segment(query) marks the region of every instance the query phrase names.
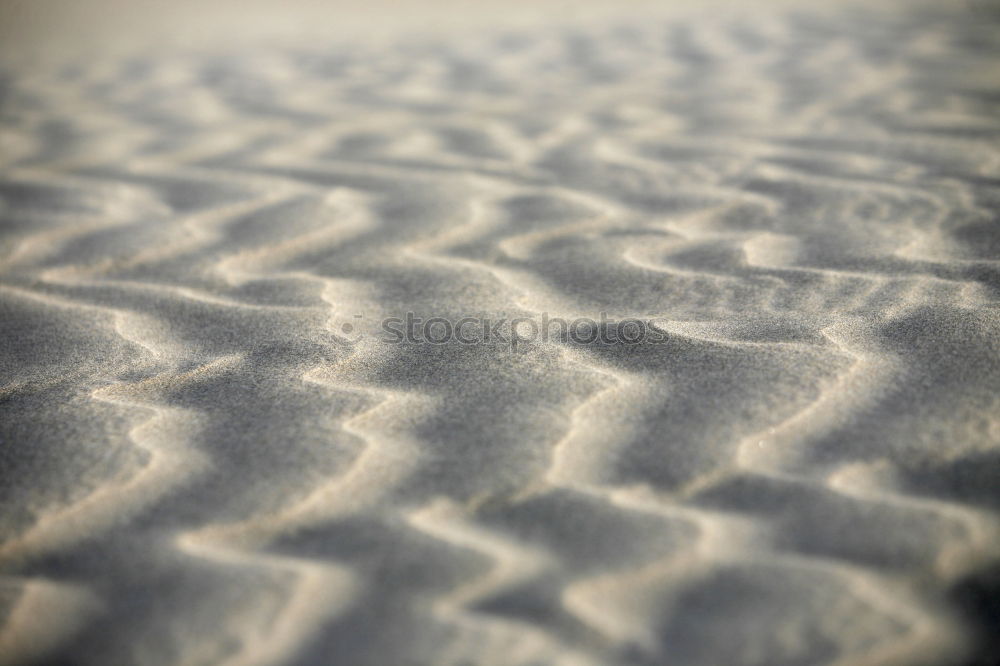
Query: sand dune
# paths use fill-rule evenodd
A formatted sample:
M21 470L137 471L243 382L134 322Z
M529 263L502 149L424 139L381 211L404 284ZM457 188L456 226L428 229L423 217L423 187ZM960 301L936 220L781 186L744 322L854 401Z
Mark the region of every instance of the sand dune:
M1000 16L988 2L813 6L781 2L743 7L612 7L595 1L573 12L554 2L473 11L439 3L392 20L382 6L281 9L271 32L262 4L204 12L203 34L171 35L186 18L123 8L116 22L99 13L71 45L72 9L22 15L25 35L0 63L0 664L449 666L866 665L980 666L1000 661L996 609L1000 531ZM449 320L593 319L601 336L635 319L661 338L590 343L562 334L543 339L393 343L381 322L408 314ZM48 33L60 48L28 48Z

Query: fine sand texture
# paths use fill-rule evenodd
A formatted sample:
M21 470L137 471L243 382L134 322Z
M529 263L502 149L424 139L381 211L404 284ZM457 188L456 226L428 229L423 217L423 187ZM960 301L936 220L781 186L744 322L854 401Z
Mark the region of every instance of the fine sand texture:
M2 3L9 41L0 64L0 666L984 666L1000 663L1000 12L989 2L703 5L520 3L477 10L469 3L389 3L201 6L108 2L94 15L71 3ZM637 322L657 340L531 338L394 342L381 322L410 313L425 320L593 319L597 333Z

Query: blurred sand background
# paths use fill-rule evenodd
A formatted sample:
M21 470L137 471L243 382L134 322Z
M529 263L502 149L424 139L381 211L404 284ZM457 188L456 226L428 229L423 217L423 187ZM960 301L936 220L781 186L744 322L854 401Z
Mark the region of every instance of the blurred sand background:
M0 1L0 664L441 666L866 665L986 666L1000 659L1000 217L1000 18L990 3L387 2L16 2ZM581 344L560 338L521 345L391 345L377 335L380 320L409 312L426 317L550 317L656 321L665 344Z

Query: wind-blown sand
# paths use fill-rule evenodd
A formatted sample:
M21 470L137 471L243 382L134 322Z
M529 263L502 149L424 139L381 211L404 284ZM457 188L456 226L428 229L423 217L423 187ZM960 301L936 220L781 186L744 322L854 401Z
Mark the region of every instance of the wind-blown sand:
M647 5L584 16L556 7L541 19L462 23L324 38L322 28L224 34L194 43L83 44L75 55L13 49L0 79L0 664L333 666L982 665L1000 662L1000 18L986 1L933 6L789 5L663 12ZM662 344L581 344L559 339L521 344L391 344L377 334L380 320L410 312L426 317L652 319L668 337Z

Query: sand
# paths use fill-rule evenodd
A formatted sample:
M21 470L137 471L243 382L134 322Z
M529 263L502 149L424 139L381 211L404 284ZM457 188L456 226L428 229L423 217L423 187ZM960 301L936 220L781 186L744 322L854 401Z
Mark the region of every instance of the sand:
M923 4L624 5L525 3L474 10L461 3L423 3L396 17L390 3L165 9L152 3L5 3L7 42L0 89L0 664L264 666L274 664L351 666L982 665L1000 662L1000 16L987 1ZM406 316L501 321L500 340L393 343L381 322ZM509 342L510 320L603 318L602 334L635 320L659 340L584 342L561 335Z

